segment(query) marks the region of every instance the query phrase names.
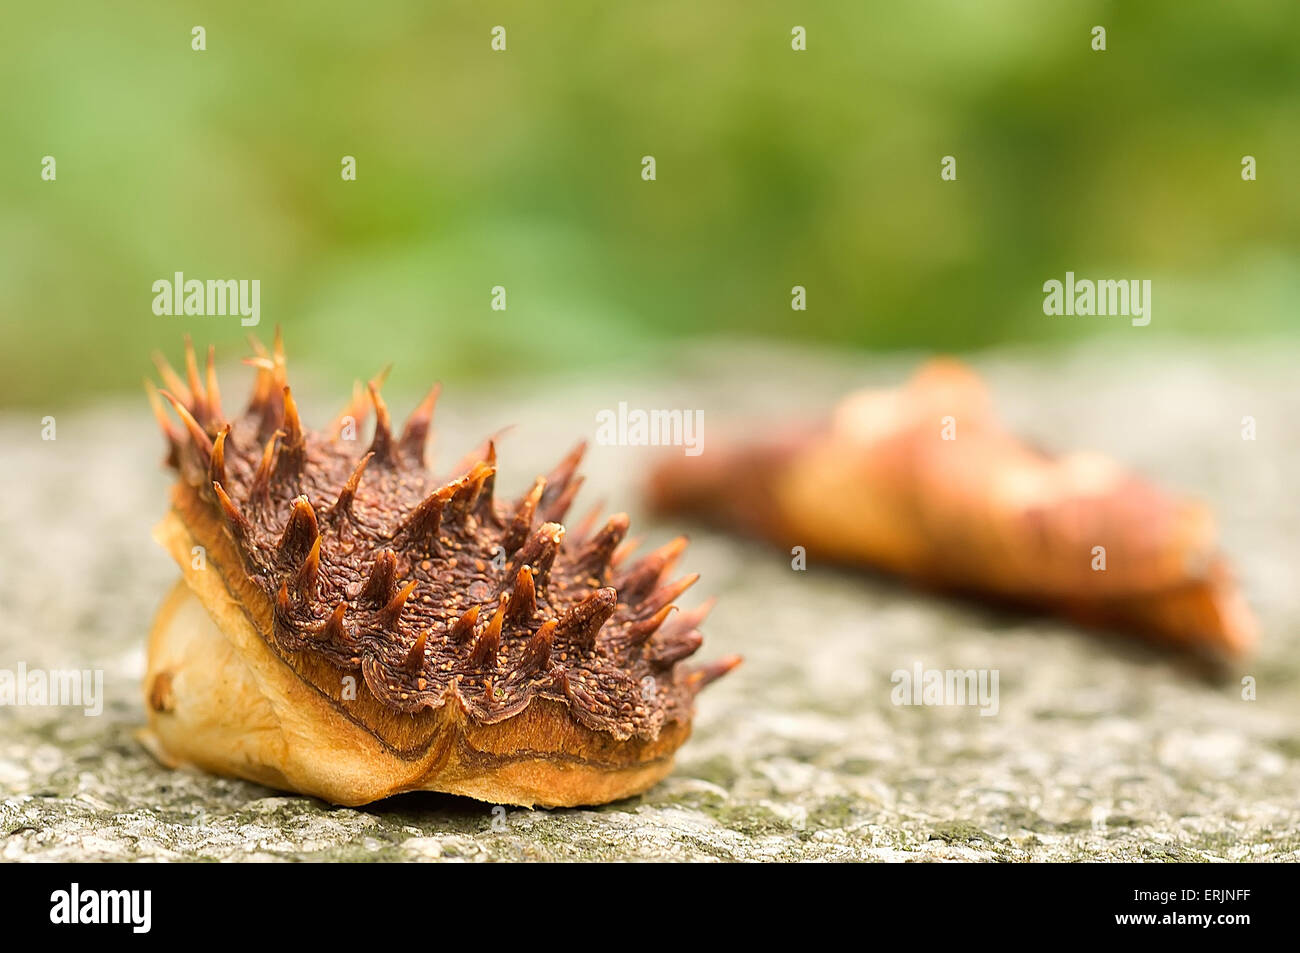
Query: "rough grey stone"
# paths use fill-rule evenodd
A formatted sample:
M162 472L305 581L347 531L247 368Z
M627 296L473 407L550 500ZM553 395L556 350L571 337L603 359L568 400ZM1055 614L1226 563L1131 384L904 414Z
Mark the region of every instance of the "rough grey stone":
M0 709L0 855L6 860L592 860L1300 860L1300 668L1295 653L1300 636L1300 514L1294 502L1300 409L1294 345L1112 352L1111 339L1063 354L999 353L980 358L1004 412L1046 446L1098 448L1211 502L1265 634L1258 658L1217 674L1119 638L1101 639L1052 621L918 595L888 581L820 566L813 552L807 573L791 571L788 555L696 529L686 563L721 600L706 628L705 657L740 651L746 665L702 695L696 730L670 779L639 798L591 810L525 811L435 795L407 795L362 809L342 809L238 781L162 769L133 740L143 717L138 687L149 617L176 571L148 536L165 503L159 444L143 400L58 413L58 440L41 442L39 410L0 418L5 464L0 470L0 667L95 668L105 671L106 707L99 718L59 709ZM595 411L617 405L704 408L706 454L731 417L815 409L855 383L897 381L910 363L780 352L718 342L690 353L672 377L632 373L560 386L524 382L490 393L449 387L439 409L439 456L450 463L489 429L519 423L501 445L503 491L516 492L594 425ZM1001 709L983 718L976 708L906 708L890 704L890 673L918 661L931 668L997 668ZM579 509L599 496L636 513L636 489L651 449L593 447ZM309 420L322 420L342 396L307 379L301 401ZM420 381L402 381L399 367L390 404L413 404ZM1242 441L1239 421L1247 413L1258 420L1258 440ZM1258 679L1258 701L1243 701L1239 682L1247 674ZM638 525L662 541L679 527Z

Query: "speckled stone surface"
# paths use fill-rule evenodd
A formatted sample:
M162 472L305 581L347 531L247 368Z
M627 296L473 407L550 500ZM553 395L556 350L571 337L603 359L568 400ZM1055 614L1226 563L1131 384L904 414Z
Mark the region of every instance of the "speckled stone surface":
M689 527L650 524L640 516L637 484L654 449L593 446L578 511L599 497L633 513L634 529L658 543L685 527L694 540L682 567L705 575L691 595L718 594L702 656L744 653L746 664L702 695L695 732L670 778L642 797L592 810L525 811L437 795L407 795L363 809L341 809L243 782L161 769L133 739L143 717L138 685L150 615L177 571L148 536L165 503L159 441L143 398L57 412L57 440L41 441L41 410L0 416L0 600L0 668L103 670L105 709L97 718L72 709L0 707L0 856L5 860L404 860L623 859L738 860L1300 860L1300 511L1294 494L1300 467L1300 352L1292 346L1187 350L1119 335L1065 354L997 353L978 358L1007 417L1045 446L1098 448L1216 505L1224 540L1263 626L1259 656L1217 674L1119 638L1101 639L1048 620L920 596L887 581L824 568L810 552L807 572L793 571L787 555ZM490 429L518 424L502 444L501 492L520 493L579 436L593 437L596 411L618 406L704 409L705 453L735 419L816 408L857 383L898 381L912 362L791 353L718 342L697 347L667 375L644 369L670 365L662 355L602 380L515 384L489 392L449 386L439 407L439 460L453 462ZM983 718L977 708L897 707L890 701L891 672L917 662L927 667L999 670L999 713ZM308 423L331 417L343 400L345 383L314 380L290 364ZM405 380L399 364L388 387L394 412L414 404L423 381ZM1257 700L1242 700L1241 677L1256 678ZM1241 440L1241 419L1255 417L1257 440ZM244 377L232 369L228 404Z

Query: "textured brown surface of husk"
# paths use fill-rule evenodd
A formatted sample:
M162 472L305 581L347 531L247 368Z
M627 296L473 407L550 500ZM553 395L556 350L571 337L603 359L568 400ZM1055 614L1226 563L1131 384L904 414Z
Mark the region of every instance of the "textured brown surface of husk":
M183 570L183 580L161 606L153 628L144 691L151 722L146 742L159 758L354 805L410 789L447 791L501 803L550 806L600 803L643 791L671 770L673 753L689 734L695 693L738 663L734 657L691 669L684 662L702 642L697 627L709 606L677 614L675 601L697 577L667 578L686 545L681 538L625 566L627 518L618 513L597 529L594 516L570 534L563 521L580 485L581 445L518 500L496 497L496 449L489 440L440 481L425 468L425 448L438 387L417 407L400 436L393 434L377 378L324 433L305 430L287 381L279 336L274 350L251 360L259 374L248 410L230 421L223 414L210 350L206 381L187 346L187 382L160 360L164 393L184 427L176 429L151 390L177 480L168 514L154 534ZM374 407L374 434L368 445L349 439L364 421Z

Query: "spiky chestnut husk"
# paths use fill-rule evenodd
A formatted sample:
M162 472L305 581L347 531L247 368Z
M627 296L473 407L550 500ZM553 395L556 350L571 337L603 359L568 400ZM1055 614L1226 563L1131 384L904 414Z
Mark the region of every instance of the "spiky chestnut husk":
M157 357L165 391L148 390L168 445L167 462L179 472L170 511L155 534L181 565L185 578L163 605L155 624L144 691L151 719L147 742L168 764L187 763L354 805L406 790L441 790L500 803L563 805L599 803L642 791L666 774L690 727L695 693L739 662L734 656L696 669L682 664L702 643L697 627L710 606L674 615L675 601L698 577L667 580L686 543L680 538L623 569L628 521L623 513L568 533L563 522L580 483L581 444L515 502L497 498L495 445L490 439L445 481L435 480L423 463L438 387L433 389L396 435L376 378L323 434L305 430L287 378L279 332L272 352L255 345L257 380L248 410L232 421L224 418L210 349L205 378L187 338L185 380ZM342 438L363 425L372 408L376 420L369 445ZM165 399L182 425L165 415Z

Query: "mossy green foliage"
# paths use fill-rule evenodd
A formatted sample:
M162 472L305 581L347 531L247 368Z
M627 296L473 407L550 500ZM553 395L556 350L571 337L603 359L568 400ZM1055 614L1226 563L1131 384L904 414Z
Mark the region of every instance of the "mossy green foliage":
M667 368L678 336L736 332L858 348L955 349L1133 332L1122 319L1044 317L1040 285L1067 270L1154 280L1154 318L1141 340L1187 332L1239 335L1293 329L1300 198L1289 171L1300 152L1300 49L1294 0L1047 4L1031 0L875 4L758 2L621 4L508 0L491 8L400 0L365 7L274 5L244 0L200 10L135 1L79 7L53 25L43 4L10 2L0 40L0 135L0 367L5 401L41 405L139 385L150 347L173 347L182 329L243 353L238 319L154 316L150 283L180 270L193 277L261 279L263 324L284 323L298 361L350 381L395 359L416 378L509 375L542 362L568 370L629 353ZM808 312L790 311L791 286L807 287ZM507 26L507 51L490 50L490 27ZM1241 181L1242 155L1257 156L1258 181ZM489 310L493 286L508 288L508 311ZM942 156L957 158L957 181L940 181ZM1108 50L1091 50L1093 25L1107 26ZM640 179L644 154L657 157L657 181ZM42 156L56 157L57 181L40 179ZM789 45L795 23L807 27L807 51ZM208 32L205 52L189 46L196 21ZM342 156L356 156L357 180L341 179Z

